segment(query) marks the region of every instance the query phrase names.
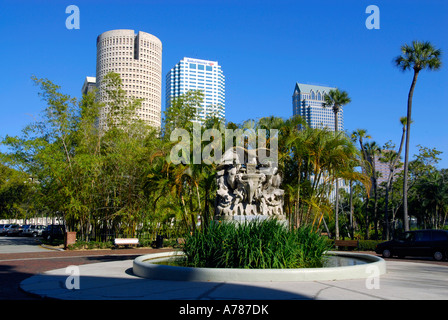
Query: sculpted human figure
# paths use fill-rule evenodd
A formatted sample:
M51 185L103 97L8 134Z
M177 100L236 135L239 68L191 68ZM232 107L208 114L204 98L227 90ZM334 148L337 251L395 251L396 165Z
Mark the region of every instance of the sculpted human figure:
M231 166L227 171L227 182L232 190L236 188L236 181L238 170L237 166Z
M253 156L255 153L252 149L248 154L248 163L244 164L227 162L223 165L218 167L218 171L216 176L218 189L215 204L216 216L218 219L223 216L227 217L257 215L266 216L275 215L284 220L283 211L283 199L284 191L280 189L281 181L281 177L278 172L278 168L270 162L263 164L257 163L257 158ZM226 152L225 157L231 159L233 150Z

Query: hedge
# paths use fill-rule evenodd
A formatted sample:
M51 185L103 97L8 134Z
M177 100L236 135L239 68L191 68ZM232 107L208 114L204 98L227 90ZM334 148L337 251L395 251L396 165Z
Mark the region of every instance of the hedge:
M374 251L377 244L384 242L384 240L359 240L359 251ZM344 247L341 247L337 249L340 250L344 250ZM350 248L350 250L353 250L353 248ZM334 246L334 242L333 240L333 244Z

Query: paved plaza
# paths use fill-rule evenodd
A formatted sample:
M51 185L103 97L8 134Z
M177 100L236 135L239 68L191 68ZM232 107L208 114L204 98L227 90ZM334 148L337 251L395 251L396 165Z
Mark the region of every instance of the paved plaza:
M206 282L168 281L144 279L133 275L132 268L133 260L118 261L95 263L78 266L77 273L71 269L63 268L49 271L28 278L21 282L20 286L22 290L41 297L68 300L179 300L187 299L198 300L248 300L391 300L448 300L448 266L428 263L393 260L387 261L387 273L376 279L366 279L327 281L293 282ZM77 284L79 288L68 289L67 286L72 287ZM75 282L73 277L78 274L79 278Z
M386 273L377 278L348 280L296 282L292 281L274 282L193 282L152 280L139 277L133 274L132 268L134 259L141 255L173 251L169 249L147 249L143 248L133 249L63 251L51 250L38 244L34 239L14 238L0 238L0 279L2 283L0 290L0 299L39 299L46 298L68 300L219 300L387 300L448 300L448 261L436 262L430 259L409 258L405 259L386 259ZM79 288L68 289L76 274ZM75 265L74 269L66 268Z

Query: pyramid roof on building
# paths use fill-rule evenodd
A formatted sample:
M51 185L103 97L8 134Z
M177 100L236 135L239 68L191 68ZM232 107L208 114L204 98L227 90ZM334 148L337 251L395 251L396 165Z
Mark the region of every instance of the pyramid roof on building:
M311 92L311 90L315 92L319 91L322 92L328 92L333 89L335 89L337 88L333 87L318 85L306 84L297 82L295 86L294 93L298 92L299 93L307 93Z

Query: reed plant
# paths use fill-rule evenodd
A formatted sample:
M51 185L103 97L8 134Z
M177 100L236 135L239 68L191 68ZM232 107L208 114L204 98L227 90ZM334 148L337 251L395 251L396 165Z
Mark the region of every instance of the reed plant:
M221 268L299 268L322 267L325 252L331 248L328 241L315 232L309 227L303 227L293 230L289 229L285 224L274 219L263 220L255 220L238 223L232 222L212 222L208 228L197 231L185 239L183 250L185 254L187 266L196 267Z

